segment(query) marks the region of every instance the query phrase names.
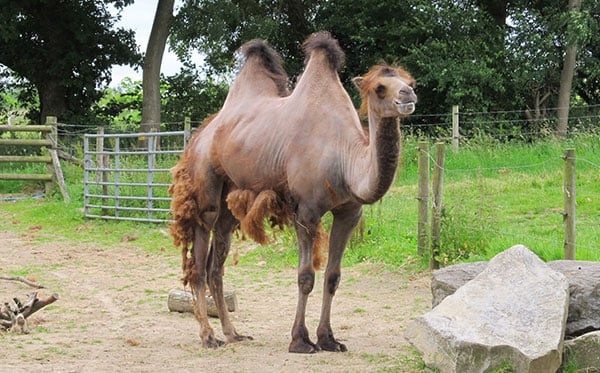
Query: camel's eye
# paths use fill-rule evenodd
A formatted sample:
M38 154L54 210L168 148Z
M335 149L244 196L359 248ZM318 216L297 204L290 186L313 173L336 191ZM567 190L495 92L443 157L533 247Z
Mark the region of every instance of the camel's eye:
M379 98L381 98L385 97L385 96L387 89L384 85L380 84L375 88L375 92Z

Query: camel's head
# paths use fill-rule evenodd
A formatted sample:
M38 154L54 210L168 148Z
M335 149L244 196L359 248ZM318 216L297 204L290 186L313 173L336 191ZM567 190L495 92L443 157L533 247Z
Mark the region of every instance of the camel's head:
M362 99L360 114L366 116L371 109L379 117L403 117L412 114L415 110L415 105L417 102L417 97L414 92L415 82L414 78L401 67L392 67L385 65L375 65L368 73L361 77L354 78L353 81L360 91Z

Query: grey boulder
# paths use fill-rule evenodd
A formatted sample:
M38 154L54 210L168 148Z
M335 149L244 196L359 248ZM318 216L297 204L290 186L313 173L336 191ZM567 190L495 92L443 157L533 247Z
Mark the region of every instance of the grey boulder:
M556 260L548 263L549 267L564 274L569 283L570 294L569 309L565 333L566 337L576 337L588 332L600 329L600 262L568 260ZM477 262L473 263L463 263L447 267L433 272L431 286L433 307L437 306L444 298L453 293L480 273L487 267L488 262Z
M517 245L499 254L491 260L483 271L440 302L435 308L411 322L407 329L406 338L423 356L424 361L429 367L437 368L442 372L481 372L502 367L507 363L517 372L554 372L560 367L563 348L563 338L569 300L569 285L564 275L552 269L524 246Z

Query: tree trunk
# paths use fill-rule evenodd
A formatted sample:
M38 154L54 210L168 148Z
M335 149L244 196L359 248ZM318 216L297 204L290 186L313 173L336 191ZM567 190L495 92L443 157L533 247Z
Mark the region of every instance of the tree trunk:
M572 82L576 64L577 46L575 43L567 45L565 53L564 62L560 77L560 84L557 113L558 117L556 132L559 136L563 137L567 135L568 129L568 122L571 92ZM581 5L581 0L569 0L569 11L579 10ZM570 39L569 34L566 39Z
M38 91L40 102L40 113L39 124L45 124L46 118L49 116L60 117L65 111L67 106L66 103L66 93L65 87L60 84L60 82L52 80L48 80L39 84L35 84Z
M169 32L170 25L173 17L174 0L159 0L150 35L143 64L143 79L142 83L143 95L141 132L149 132L160 129L161 109L160 82L160 70L164 51ZM140 144L143 148L146 141L141 140L144 144Z

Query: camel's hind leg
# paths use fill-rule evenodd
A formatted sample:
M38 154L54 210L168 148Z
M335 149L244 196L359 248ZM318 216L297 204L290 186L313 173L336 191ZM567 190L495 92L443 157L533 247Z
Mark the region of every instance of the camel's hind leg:
M222 208L217 221L213 230L213 236L211 244L211 250L208 263L208 281L211 293L215 301L224 334L227 338L228 342L236 342L246 340L252 340L252 337L239 335L230 320L223 292L223 283L222 279L223 273L223 266L228 254L230 248L232 231L237 223L231 212L226 208L226 204L222 203Z
M206 300L206 287L207 275L206 271L209 254L209 245L210 233L204 226L196 225L194 229L193 256L194 255L196 275L193 277L195 281L191 284L193 288L194 304L194 313L196 318L200 325L200 336L203 347L210 348L215 348L224 344L224 342L215 338L214 331L210 325L208 320Z
M192 277L191 275L194 299L194 313L196 318L200 325L200 336L203 347L212 348L217 348L226 342L217 339L211 326L208 320L206 301L206 288L209 277L207 272L209 261L212 256L210 248L210 231L215 225L219 217L220 209L221 193L223 189L223 181L211 172L206 172L202 184L197 193L203 197L196 200L198 206L199 216L197 216L198 221L194 227L194 237L192 253L194 257L194 266L192 271L196 271Z
M347 242L350 237L362 214L362 207L351 205L339 210L333 211L334 216L330 239L328 263L326 269L324 281L323 298L320 322L317 331L318 340L317 344L321 349L329 351L347 351L346 346L335 339L333 333L330 322L332 301L341 278L341 263Z

